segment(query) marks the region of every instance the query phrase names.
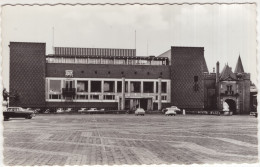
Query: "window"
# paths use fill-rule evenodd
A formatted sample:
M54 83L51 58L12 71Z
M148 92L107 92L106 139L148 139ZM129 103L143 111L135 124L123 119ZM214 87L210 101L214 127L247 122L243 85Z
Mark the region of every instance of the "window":
M101 92L101 81L91 81L91 92Z
M234 93L234 91L232 91L232 85L227 85L227 89L226 94L231 95L235 94Z
M103 58L101 63L104 64L113 64L114 62L114 60L113 59Z
M83 100L88 99L88 95L77 95L77 99Z
M162 99L163 100L167 100L167 96L162 96L161 100Z
M117 92L122 92L122 81L117 81Z
M154 83L152 82L143 82L143 92L146 93L153 93L154 85Z
M51 93L60 93L61 91L61 80L50 80L49 91Z
M128 82L126 80L125 85L125 92L128 92Z
M130 82L130 92L136 93L140 93L141 91L141 82Z
M194 82L198 82L198 76L194 76Z
M88 81L77 81L77 92L88 92Z
M75 63L75 59L73 58L64 58L64 62L67 63Z
M103 98L105 100L114 100L115 99L115 95L104 95Z
M51 94L49 95L49 99L61 99L61 95Z
M103 85L104 91L105 92L114 92L115 83L114 85L114 83L116 82L112 81L104 81L104 87Z
M167 100L167 96L163 95L165 96L161 96L161 100ZM158 100L158 96L156 96L156 100Z
M115 64L126 64L126 60L124 59L115 59Z
M97 100L99 100L99 95L90 95L90 99Z
M167 93L167 82L161 82L161 93ZM158 93L158 82L156 82L156 93Z

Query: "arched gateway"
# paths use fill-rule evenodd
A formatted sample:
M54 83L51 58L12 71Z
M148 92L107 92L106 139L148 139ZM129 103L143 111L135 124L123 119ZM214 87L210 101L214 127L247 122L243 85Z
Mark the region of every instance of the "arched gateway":
M236 102L232 99L226 99L225 101L229 106L229 110L233 112L233 114L237 114L236 111Z

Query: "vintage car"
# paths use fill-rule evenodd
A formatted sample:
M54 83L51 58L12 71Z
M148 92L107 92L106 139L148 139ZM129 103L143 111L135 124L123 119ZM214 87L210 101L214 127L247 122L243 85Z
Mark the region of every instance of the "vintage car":
M91 108L87 110L87 113L94 114L99 113L103 113L106 111L103 109Z
M250 116L255 116L257 118L258 117L258 113L256 112L250 112Z
M145 110L143 108L139 108L135 111L135 115L138 116L139 115L144 116L145 114Z
M64 109L60 108L59 107L56 111L56 113L63 113L64 111Z
M166 108L165 116L174 116L178 113L176 113L176 109L174 108Z
M7 110L3 112L4 120L6 121L10 119L8 118L21 118L30 119L35 116L35 114L33 110L28 109L24 109L20 107L9 107L6 109Z
M88 110L85 108L81 108L81 109L77 111L80 113L86 113Z
M74 110L72 108L68 108L64 111L67 112L72 112Z

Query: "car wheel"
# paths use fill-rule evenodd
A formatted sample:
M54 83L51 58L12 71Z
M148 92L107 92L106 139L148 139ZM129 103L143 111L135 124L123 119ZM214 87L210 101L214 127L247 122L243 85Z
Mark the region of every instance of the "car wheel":
M25 117L25 119L31 119L33 117L31 115L27 115L29 116Z

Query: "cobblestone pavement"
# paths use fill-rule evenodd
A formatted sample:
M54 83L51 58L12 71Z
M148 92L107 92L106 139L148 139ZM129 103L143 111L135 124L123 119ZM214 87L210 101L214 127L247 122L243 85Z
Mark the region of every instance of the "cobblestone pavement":
M87 165L106 164L111 165L132 164L172 164L215 163L257 163L257 119L249 116L227 116L193 115L165 117L164 115L153 115L139 116L118 114L116 115L38 115L31 120L25 119L12 119L4 122L4 164L9 166L18 165Z

